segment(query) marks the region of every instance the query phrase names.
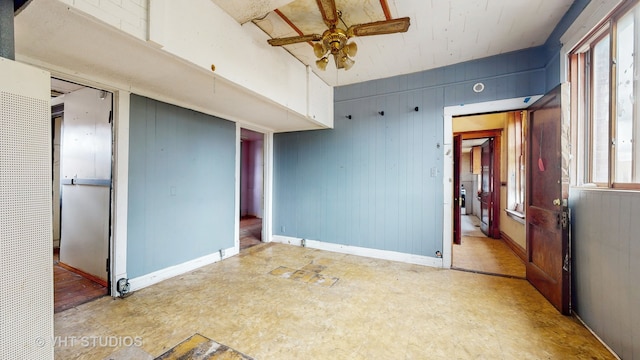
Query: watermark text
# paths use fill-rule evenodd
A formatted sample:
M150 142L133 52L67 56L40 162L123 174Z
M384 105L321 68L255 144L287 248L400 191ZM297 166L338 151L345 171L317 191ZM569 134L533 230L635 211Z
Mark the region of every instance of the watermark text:
M35 345L39 347L49 346L56 347L133 347L131 346L140 347L143 345L142 337L136 336L55 336L50 338L44 337L39 337L35 339Z

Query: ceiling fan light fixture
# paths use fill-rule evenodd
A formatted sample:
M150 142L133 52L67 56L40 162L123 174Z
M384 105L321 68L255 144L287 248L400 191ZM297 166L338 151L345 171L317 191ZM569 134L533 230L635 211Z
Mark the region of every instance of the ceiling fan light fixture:
M356 36L367 36L399 33L406 32L410 25L410 18L406 17L363 23L347 26L342 17L342 12L336 9L336 0L315 0L327 28L321 35L316 33L288 37L267 39L268 43L273 46L283 46L305 42L313 42L312 47L317 58L316 65L321 70L326 70L329 54L333 57L337 69L349 69L356 63L353 59L359 49L355 42L347 43L350 38ZM340 28L340 21L347 29Z
M345 70L348 70L352 68L355 63L356 62L352 59L346 56L344 56L341 61L343 66Z
M325 71L328 63L328 58L326 57L324 57L316 61L316 64L319 69L323 71Z
M354 42L350 42L352 43L348 43L345 47L345 53L350 57L355 57L356 53L357 55L357 49L358 51L357 44Z
M321 58L325 55L327 51L323 45L322 43L315 43L313 46L314 54L315 54L317 58Z

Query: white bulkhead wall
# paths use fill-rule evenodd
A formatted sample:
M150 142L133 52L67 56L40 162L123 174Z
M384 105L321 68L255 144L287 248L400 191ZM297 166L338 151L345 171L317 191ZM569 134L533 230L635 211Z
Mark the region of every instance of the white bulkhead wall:
M241 25L210 0L173 1L169 0L123 0L118 3L107 1L96 2L87 0L61 0L66 4L86 13L135 37L151 43L176 56L205 69L215 65L215 74L255 93L259 94L289 110L304 116L324 127L333 127L333 88L325 83L304 65L281 48L275 48L267 44L268 36L252 23Z

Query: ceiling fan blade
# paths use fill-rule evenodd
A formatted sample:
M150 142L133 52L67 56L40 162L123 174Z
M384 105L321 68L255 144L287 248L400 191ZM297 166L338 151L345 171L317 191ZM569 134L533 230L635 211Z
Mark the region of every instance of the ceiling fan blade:
M318 34L311 34L309 35L296 36L290 37L280 38L268 39L268 43L273 46L280 46L292 44L297 43L312 41L318 41L322 39L322 36Z
M361 24L351 26L347 31L348 36L365 36L406 32L410 25L410 17L404 17L402 18L394 19Z
M330 28L335 27L338 21L337 8L336 10L335 0L316 0L318 6L325 24Z

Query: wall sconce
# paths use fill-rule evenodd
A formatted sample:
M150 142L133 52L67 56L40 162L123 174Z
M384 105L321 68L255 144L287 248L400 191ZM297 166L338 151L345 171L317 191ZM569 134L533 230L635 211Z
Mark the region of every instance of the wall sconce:
M418 112L419 111L419 107L417 105L414 109L415 112Z
M348 119L352 119L352 115L346 115L345 117Z
M378 114L382 116L384 116L384 111L379 111Z

